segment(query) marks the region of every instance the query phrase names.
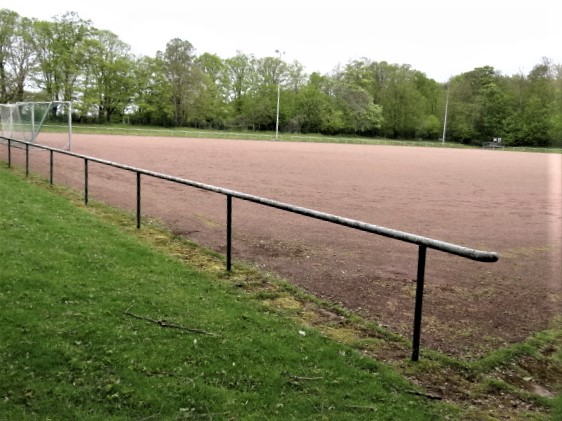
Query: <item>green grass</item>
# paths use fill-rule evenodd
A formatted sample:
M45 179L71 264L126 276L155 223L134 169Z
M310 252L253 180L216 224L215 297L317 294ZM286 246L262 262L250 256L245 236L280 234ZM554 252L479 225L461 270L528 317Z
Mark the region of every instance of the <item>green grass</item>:
M264 140L268 141L275 140L275 133L264 131L230 131L188 128L172 128L168 129L156 126L135 126L123 124L100 125L92 124L75 124L72 129L73 133L119 135L157 136L170 137L206 138L223 139L256 140ZM458 148L474 148L474 146L448 142L444 144L438 141L420 140L393 140L377 138L368 138L357 136L331 136L316 134L279 133L278 137L279 141L292 142L340 143L355 144L389 145ZM60 131L61 127L54 125L44 125L42 131Z
M412 394L417 389L388 367L291 320L279 316L248 296L235 285L199 271L80 209L64 198L32 185L1 167L0 172L0 362L0 419L85 419L89 420L176 419L434 419L453 409Z

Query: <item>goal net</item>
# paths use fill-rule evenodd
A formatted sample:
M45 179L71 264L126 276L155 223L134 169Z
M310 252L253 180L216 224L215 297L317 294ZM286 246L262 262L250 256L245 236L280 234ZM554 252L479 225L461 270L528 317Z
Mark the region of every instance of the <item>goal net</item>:
M0 104L0 117L1 135L3 139L10 139L43 144L57 148L70 150L71 146L72 130L72 107L71 102L67 101L62 102L54 101L52 102L23 102L12 104Z

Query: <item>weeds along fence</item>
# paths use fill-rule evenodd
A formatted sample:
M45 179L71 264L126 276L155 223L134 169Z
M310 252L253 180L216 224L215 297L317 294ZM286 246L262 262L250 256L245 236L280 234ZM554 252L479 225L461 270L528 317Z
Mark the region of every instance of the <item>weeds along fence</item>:
M49 182L53 185L53 172L54 154L60 154L76 158L83 161L84 167L84 182L83 191L84 203L88 205L88 166L90 162L116 168L136 174L136 227L141 228L141 185L142 177L150 177L216 193L225 196L226 228L226 270L230 272L232 268L232 225L233 199L251 202L264 206L274 208L357 230L417 245L418 249L416 288L414 311L412 347L412 361L419 361L422 313L427 248L481 262L495 262L499 259L497 253L473 249L434 239L322 212L215 186L151 171L79 154L64 150L12 139L0 137L7 148L7 160L8 168L12 168L12 148L16 147L25 150L25 174L29 176L29 156L30 148L42 149L49 152Z

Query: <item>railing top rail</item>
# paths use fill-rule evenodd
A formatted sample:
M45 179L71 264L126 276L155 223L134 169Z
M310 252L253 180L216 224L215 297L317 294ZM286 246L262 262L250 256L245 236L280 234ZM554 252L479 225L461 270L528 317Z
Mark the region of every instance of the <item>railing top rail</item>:
M37 144L8 138L0 136L2 139L24 144L28 144L36 148L53 151L62 154L121 169L201 189L282 210L306 216L359 230L410 243L481 262L494 262L498 260L498 253L478 250L418 235L347 218L285 203L241 192L164 174L85 155Z

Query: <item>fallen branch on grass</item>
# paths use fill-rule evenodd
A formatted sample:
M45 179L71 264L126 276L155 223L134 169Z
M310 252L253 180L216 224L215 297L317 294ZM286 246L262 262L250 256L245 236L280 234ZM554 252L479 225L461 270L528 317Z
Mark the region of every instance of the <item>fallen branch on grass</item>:
M379 409L375 406L371 406L353 405L347 405L344 407L351 409L356 409L365 410L376 411Z
M292 380L299 381L305 381L320 380L324 378L322 377L302 377L300 376L290 375L290 377Z
M420 392L412 391L407 391L407 393L414 395L428 398L434 400L442 400L443 398L441 396L424 393Z
M171 328L176 329L202 334L213 336L217 336L216 334L203 330L199 329L191 328L168 322L164 320L157 320L147 317L136 315L127 311L123 312L123 314L137 319L142 320L156 324L164 328Z

